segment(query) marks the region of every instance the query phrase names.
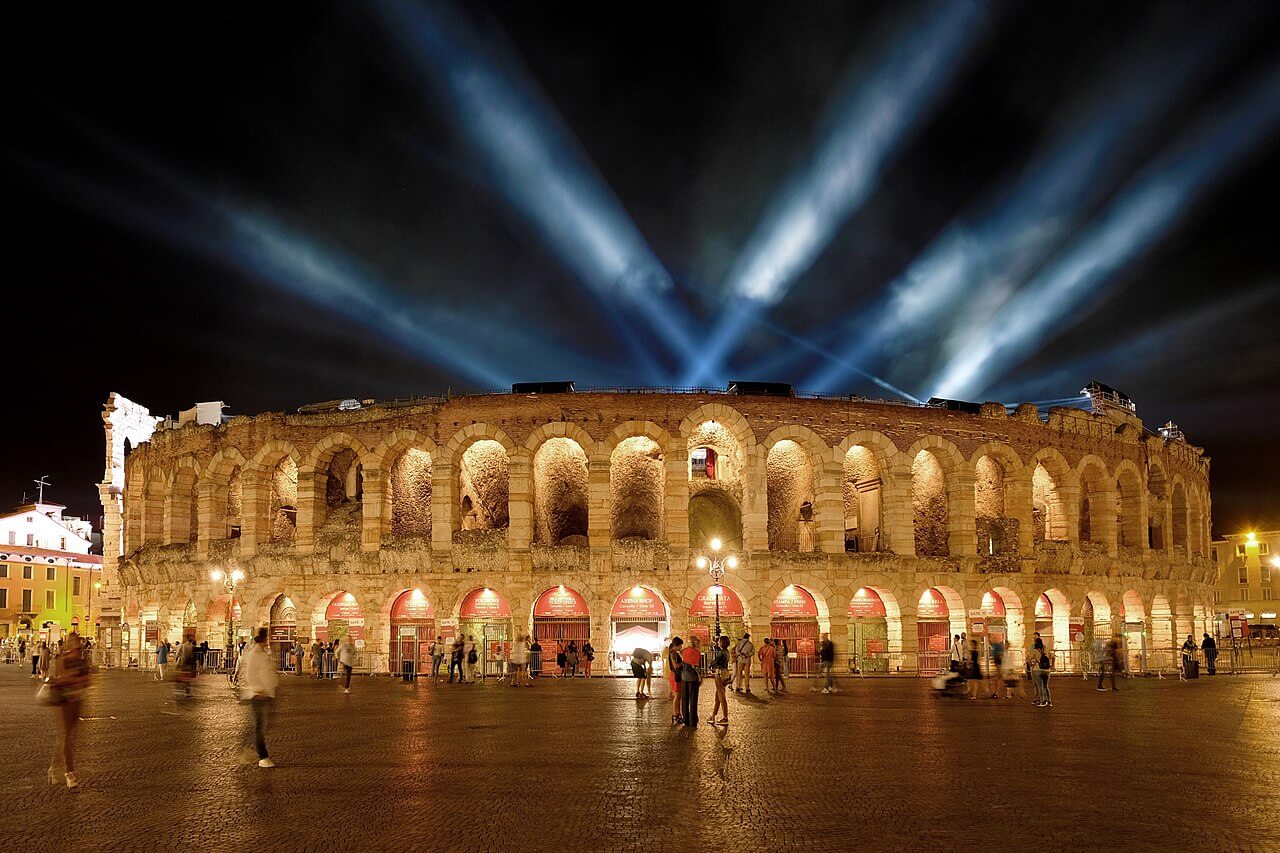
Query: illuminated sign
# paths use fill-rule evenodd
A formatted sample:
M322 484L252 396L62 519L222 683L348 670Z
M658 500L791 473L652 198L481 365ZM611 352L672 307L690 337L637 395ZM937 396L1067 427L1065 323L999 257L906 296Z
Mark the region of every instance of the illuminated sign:
M731 588L723 584L718 586L708 587L701 591L695 598L690 607L689 616L693 617L714 618L716 614L716 591L719 590L719 614L721 618L742 618L745 613L741 600Z
M357 621L363 625L363 613L354 596L349 593L339 593L330 601L325 614L326 621L343 620L352 623Z
M391 617L392 621L430 621L434 619L434 608L426 596L418 589L404 591L397 599L392 608Z
M861 587L854 595L850 602L848 609L848 616L852 618L884 618L887 614L882 600L876 591Z
M919 602L917 610L917 619L947 619L950 615L944 596L936 588L930 588L923 593Z
M463 619L510 618L511 614L509 607L503 598L496 592L487 588L475 590L468 594L461 603L459 616Z
M658 595L651 590L638 586L625 591L616 599L611 612L611 619L625 621L663 621L667 619L666 607Z
M816 618L818 614L816 603L812 595L802 588L794 585L789 585L781 591L774 601L771 607L771 617L776 619L799 618Z
M589 610L585 601L579 593L565 586L560 586L544 592L538 599L534 606L534 618L589 618Z

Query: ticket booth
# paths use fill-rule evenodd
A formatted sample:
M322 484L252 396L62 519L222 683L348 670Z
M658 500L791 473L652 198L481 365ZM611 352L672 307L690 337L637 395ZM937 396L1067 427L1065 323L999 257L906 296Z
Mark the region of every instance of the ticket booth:
M781 644L785 643L790 662L791 675L811 675L816 669L816 654L819 637L818 611L815 599L806 589L795 585L788 585L777 596L771 606L770 635L782 654Z
M949 609L943 594L935 588L924 590L918 603L916 616L918 653L918 672L922 675L931 675L947 670L949 666L951 638Z
M590 616L587 604L581 595L573 589L561 585L543 592L536 601L533 610L533 621L535 636L542 648L543 671L548 672L555 664L557 648L567 648L571 641L575 642L579 651L590 638Z
M689 609L689 635L698 637L704 650L710 648L718 611L721 635L728 636L732 644L737 642L745 631L745 610L740 597L731 587L721 584L707 587L696 595ZM758 645L761 638L753 638Z
M499 676L503 674L513 638L512 620L509 605L499 593L489 588L481 588L467 593L460 604L456 635L474 639L480 659L481 672L487 676ZM453 635L446 630L442 630L448 643Z
M855 593L848 606L848 639L852 669L859 672L883 673L889 671L888 642L888 629L886 609L879 594L869 588L860 588Z
M436 626L434 608L425 594L419 588L402 591L393 603L390 616L389 660L390 670L393 674L399 675L405 673L404 664L409 663L409 673L414 677L430 671L430 647L436 635Z
M269 621L269 643L277 669L290 669L289 654L297 635L296 618L296 605L287 595L281 594L271 605Z
M635 586L617 596L610 614L611 643L609 658L609 672L629 674L631 655L636 648L643 648L653 653L656 665L660 659L665 639L669 636L668 609L657 593L645 587Z

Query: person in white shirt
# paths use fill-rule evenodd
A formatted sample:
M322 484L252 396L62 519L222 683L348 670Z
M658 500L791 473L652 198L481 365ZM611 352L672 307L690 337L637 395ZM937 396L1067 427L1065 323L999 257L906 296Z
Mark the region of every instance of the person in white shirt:
M356 648L349 635L344 635L337 650L337 657L344 676L344 693L349 694L352 673L356 660Z
M240 690L241 699L250 704L254 721L254 743L257 751L259 767L268 768L276 766L269 755L265 741L265 736L274 706L275 696L280 678L268 648L268 628L262 627L256 631L253 644L241 655L236 672L236 683Z
M434 682L438 683L440 679L439 671L445 654L445 648L442 640L442 636L438 635L435 641L431 644L430 651L432 670L432 678Z
M509 661L510 686L519 687L523 681L526 686L533 686L528 672L529 648L531 642L528 634L518 638L512 643Z

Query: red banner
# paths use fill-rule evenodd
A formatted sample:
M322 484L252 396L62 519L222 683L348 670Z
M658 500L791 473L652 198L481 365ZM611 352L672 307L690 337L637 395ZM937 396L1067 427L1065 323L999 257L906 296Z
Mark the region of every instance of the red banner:
M851 599L848 609L848 616L852 618L883 618L887 615L882 599L873 589L859 588Z
M802 588L794 585L790 585L781 591L774 601L771 608L771 618L817 618L818 613L816 603L812 595Z
M923 593L919 602L917 610L917 619L946 619L949 615L949 609L941 592L931 587Z
M461 603L459 617L465 619L510 618L511 614L509 607L501 595L491 589L483 588L468 593Z
M567 587L561 586L545 591L538 599L535 605L533 614L535 618L589 618L589 610L585 601L579 593Z
M336 595L327 606L325 617L326 621L338 619L348 621L363 620L363 613L353 594L343 592Z
M427 597L419 589L404 591L394 603L391 615L392 621L402 621L419 622L430 621L434 619L434 609Z
M666 607L659 596L650 589L637 586L623 593L616 599L611 612L611 619L626 621L665 621L667 617Z
M981 605L981 609L984 614L994 616L1006 616L1006 611L1005 606L1001 596L996 591L988 591L983 594Z
M745 614L741 600L732 589L724 585L708 587L697 594L690 607L689 616L694 617L714 618L716 614L716 591L719 590L719 614L721 618L742 618Z

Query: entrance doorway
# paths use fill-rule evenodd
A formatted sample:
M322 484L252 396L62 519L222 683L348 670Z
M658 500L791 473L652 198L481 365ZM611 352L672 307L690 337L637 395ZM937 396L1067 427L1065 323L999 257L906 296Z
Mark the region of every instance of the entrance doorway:
M390 617L391 631L389 654L389 667L391 672L398 675L405 673L404 664L409 663L408 673L414 677L430 671L430 647L435 637L435 614L432 604L420 589L403 590L393 604Z
M886 611L883 601L878 593L868 588L861 588L855 592L848 608L848 638L851 660L851 669L861 673L885 673L889 671L888 639L888 628Z
M497 676L502 675L509 655L512 633L511 612L505 599L493 589L483 588L468 593L463 599L459 610L458 635L464 638L474 638L479 658L480 671L486 676Z
M296 617L296 605L287 595L281 594L275 599L270 610L269 633L269 643L277 668L283 670L291 669L289 652L297 636Z
M792 675L810 676L816 669L816 653L819 636L818 612L816 602L811 593L799 586L789 585L783 589L775 599L771 607L770 635L779 646L778 653L787 655L787 665Z
M937 674L949 668L951 638L949 608L942 592L935 588L929 588L922 593L917 609L918 671L921 676Z
M615 673L629 673L632 653L636 648L644 648L652 653L656 664L661 656L661 651L669 633L669 625L667 607L657 593L645 587L635 586L619 595L613 605L610 616L611 640L609 656L609 671Z
M575 642L581 658L581 648L590 638L590 622L588 606L580 594L563 585L545 591L535 602L533 616L535 636L542 648L543 672L548 670L548 664L554 665L558 649L567 649L570 642Z
M721 584L707 587L697 594L689 608L689 635L698 637L703 650L711 648L718 608L721 635L730 637L731 646L737 643L746 631L745 610L740 596L729 586Z

